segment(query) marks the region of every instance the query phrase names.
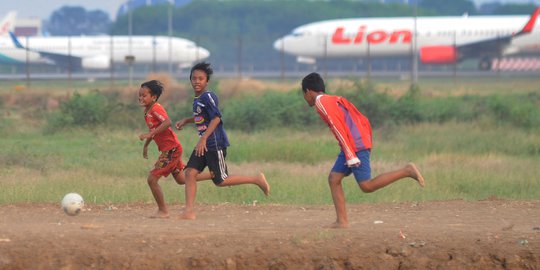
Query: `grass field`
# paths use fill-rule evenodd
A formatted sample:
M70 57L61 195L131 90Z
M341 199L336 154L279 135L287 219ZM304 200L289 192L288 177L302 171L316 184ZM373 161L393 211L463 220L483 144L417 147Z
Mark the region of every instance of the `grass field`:
M392 130L376 130L376 144L372 157L374 174L397 168L409 161L417 162L429 184L423 191L411 180L401 181L387 188L371 194L362 194L351 177L347 179L345 190L349 202L388 202L461 199L479 200L494 196L502 198L531 199L540 197L540 182L536 176L540 173L538 149L540 142L538 134L494 128L489 129L472 124L427 125L397 127ZM157 155L157 150L152 146L149 160L142 159L142 143L137 138L137 131L111 131L104 128L93 130L77 130L51 135L43 135L39 132L14 133L0 141L2 168L0 172L0 203L39 202L57 202L66 192L79 192L89 201L100 204L134 202L153 202L145 178ZM247 134L239 132L230 132L232 147L228 150L230 174L255 174L260 171L264 171L272 187L272 195L265 199L255 186L241 186L230 188L216 188L210 181L199 184L198 203L251 203L256 200L261 203L312 204L331 204L326 178L338 150L337 145L329 131L299 132L283 130ZM168 202L183 202L183 188L175 184L170 178L166 178L162 183ZM191 149L195 143L194 131L185 130L179 134L185 149Z
M157 156L157 149L152 143L148 161L142 158L142 143L136 138L144 129L129 130L102 126L84 129L70 129L51 134L44 133L43 129L44 97L63 95L71 90L63 88L39 88L35 82L32 90L14 90L14 84L3 86L0 126L2 138L0 142L0 204L46 202L58 202L66 192L79 192L88 203L113 204L133 202L154 202L146 182L146 177ZM404 180L372 194L362 194L352 177L347 178L345 185L347 201L352 203L369 202L393 202L460 199L479 200L494 197L516 199L540 199L540 136L537 129L528 130L513 128L488 121L473 122L426 123L411 125L396 125L376 129L372 157L373 175L397 168L411 161L415 162L422 171L427 182L426 189L421 189L411 180ZM331 199L326 178L339 149L337 143L327 128L311 128L302 129L275 129L250 133L228 130L232 145L228 151L229 170L231 174L254 174L263 171L272 187L271 197L265 198L256 186L240 186L229 188L217 188L210 182L199 183L197 203L231 203L250 204L254 203L305 204L331 204ZM458 85L451 81L426 80L422 94L433 97L466 94L518 94L539 91L538 79L505 80L504 79L460 81ZM183 203L183 187L178 186L170 177L160 181L168 203ZM192 128L177 133L186 151L193 148L197 139ZM400 81L377 82L377 88L399 94L407 90ZM330 80L330 86L346 87L347 81ZM185 162L190 153L184 153Z

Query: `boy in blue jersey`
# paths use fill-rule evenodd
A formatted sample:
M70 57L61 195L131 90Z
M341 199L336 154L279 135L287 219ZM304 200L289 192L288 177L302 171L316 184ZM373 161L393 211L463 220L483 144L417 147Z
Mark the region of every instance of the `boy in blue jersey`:
M269 194L270 188L262 172L257 176L232 176L228 175L227 166L225 162L226 152L229 142L227 135L223 127L222 115L218 107L219 100L216 94L206 89L213 71L209 63L201 62L192 67L190 74L190 80L195 94L195 98L193 104L193 117L186 118L181 120L176 123L176 129L181 130L187 123L195 123L200 138L191 155L185 170L186 175L185 180L185 198L186 202L184 211L179 218L186 219L195 219L196 216L193 210L197 187L196 180L197 176L203 171L205 167L208 167L213 181L215 185L220 187L245 184L255 184L263 191L266 196Z

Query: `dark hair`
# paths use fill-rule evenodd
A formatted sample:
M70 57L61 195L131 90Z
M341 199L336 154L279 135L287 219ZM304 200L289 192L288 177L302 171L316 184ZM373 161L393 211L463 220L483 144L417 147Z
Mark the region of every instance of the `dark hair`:
M199 63L198 63L191 68L190 75L190 80L191 80L193 72L196 70L200 70L206 73L207 77L207 81L209 81L211 76L213 73L213 69L210 67L210 63L205 62L201 62Z
M141 87L147 88L149 89L152 96L156 96L157 97L156 100L159 99L159 98L163 91L163 85L160 81L156 80L150 80L152 81L148 81L141 84Z
M308 89L316 92L325 92L325 86L324 81L321 76L317 73L313 72L304 77L302 81L302 90L305 94L308 90Z

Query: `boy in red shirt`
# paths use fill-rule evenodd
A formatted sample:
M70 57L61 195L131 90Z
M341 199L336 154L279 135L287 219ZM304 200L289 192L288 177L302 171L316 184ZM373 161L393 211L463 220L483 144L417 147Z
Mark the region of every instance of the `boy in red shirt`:
M171 128L171 121L162 105L157 102L163 91L163 84L155 79L142 84L139 93L139 104L145 108L144 113L146 123L150 131L139 136L140 141L146 139L143 149L143 158L148 159L148 145L153 139L161 153L153 168L148 175L147 181L158 206L158 210L156 214L152 215L151 218L169 218L168 210L164 200L163 193L158 181L162 176L166 177L170 174L172 174L176 182L181 185L185 183L185 177L183 171L185 166L181 159L182 153L182 147L176 135ZM209 173L198 175L197 180L211 179Z
M322 120L327 124L339 143L341 150L329 175L328 179L337 217L336 222L329 226L333 228L345 228L349 226L345 205L345 199L341 182L344 177L353 174L361 190L367 193L373 192L398 180L408 177L415 179L424 188L424 179L414 164L410 163L400 169L371 178L370 155L372 144L372 131L368 118L358 111L356 107L343 97L325 94L325 88L324 81L318 73L311 73L302 79L302 89L305 99L309 106L315 106Z

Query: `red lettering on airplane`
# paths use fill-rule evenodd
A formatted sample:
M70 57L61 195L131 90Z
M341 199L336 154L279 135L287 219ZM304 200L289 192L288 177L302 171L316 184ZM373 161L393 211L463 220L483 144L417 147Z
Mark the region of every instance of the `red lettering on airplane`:
M349 38L345 38L343 34L344 34L344 28L342 27L338 27L332 37L332 43L335 44L347 44L351 42L351 39Z
M411 42L412 32L409 30L397 30L392 32L388 32L383 30L366 31L367 26L361 26L357 32L352 35L345 35L345 27L338 27L332 36L332 44L362 44L366 39L368 43L373 44L378 44L386 42L391 44L400 43L406 44Z

